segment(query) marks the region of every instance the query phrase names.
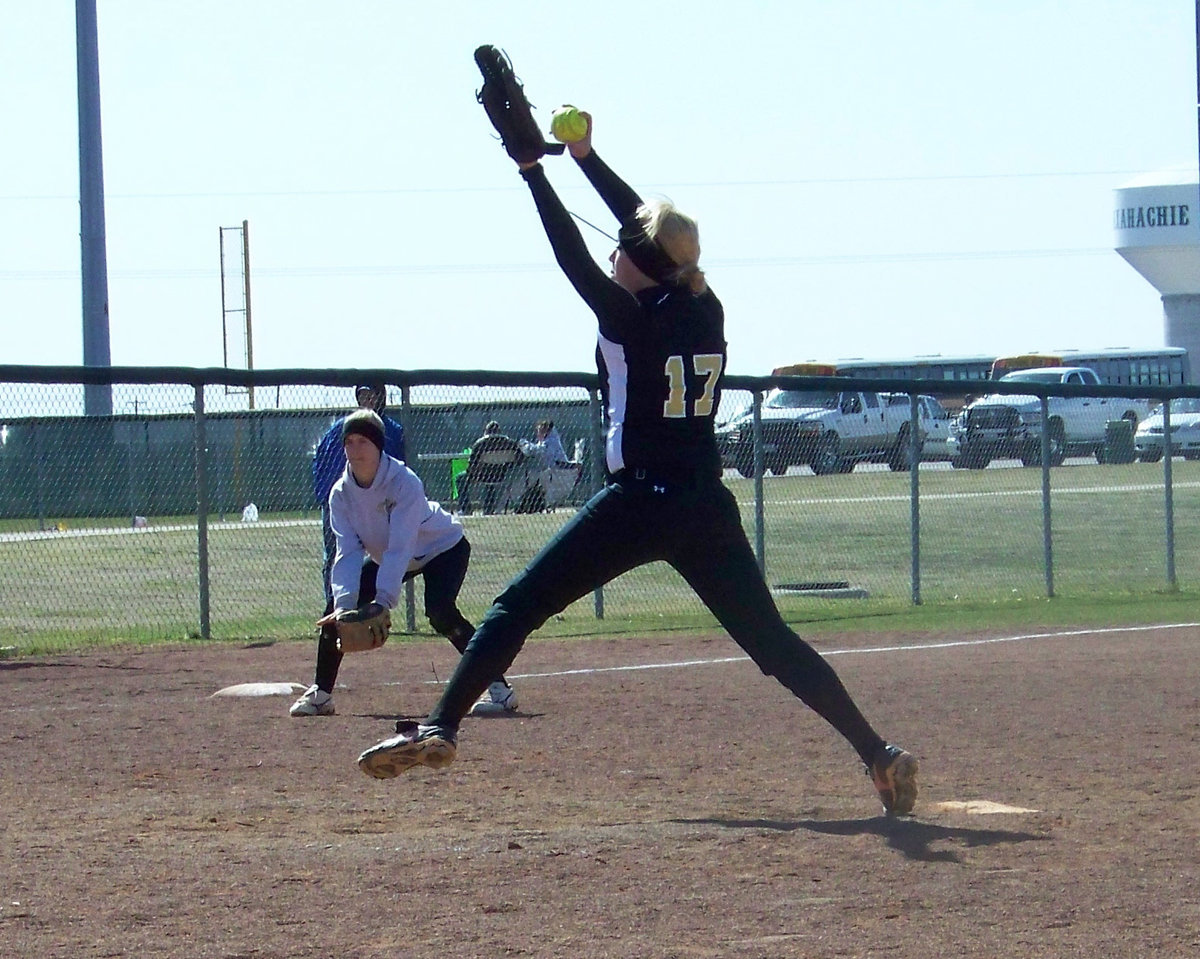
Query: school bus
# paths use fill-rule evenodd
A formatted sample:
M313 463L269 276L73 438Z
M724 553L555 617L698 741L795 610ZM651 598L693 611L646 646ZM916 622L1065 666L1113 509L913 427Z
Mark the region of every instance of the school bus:
M991 355L971 355L945 356L938 353L890 360L846 359L829 362L810 361L777 367L771 375L831 376L846 376L882 379L921 379L956 385L957 389L951 393L939 392L937 399L948 410L955 414L964 404L968 397L985 392L981 387L991 376L995 357Z
M1176 385L1190 383L1189 358L1185 349L1173 347L1140 350L1124 348L1113 348L1091 352L1074 350L1053 351L1041 353L1030 353L995 358L992 365L990 378L996 380L1008 373L1023 370L1050 367L1085 367L1095 371L1101 383L1108 385Z

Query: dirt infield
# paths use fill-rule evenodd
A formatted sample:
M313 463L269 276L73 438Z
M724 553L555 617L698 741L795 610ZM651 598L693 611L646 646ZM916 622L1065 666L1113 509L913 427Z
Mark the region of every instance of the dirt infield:
M425 713L456 655L445 642L395 644L345 661L335 717L291 720L286 697L212 698L218 688L251 681L309 681L312 649L306 644L125 652L0 662L4 753L0 956L41 957L669 957L1194 956L1200 948L1200 789L1196 777L1200 716L1200 629L1188 627L1036 637L1007 642L929 646L958 636L837 636L818 642L882 733L910 747L923 763L923 790L912 820L885 819L849 747L722 637L530 642L511 671L523 705L517 717L467 720L454 766L382 782L367 779L353 764L358 751L390 732L391 719Z

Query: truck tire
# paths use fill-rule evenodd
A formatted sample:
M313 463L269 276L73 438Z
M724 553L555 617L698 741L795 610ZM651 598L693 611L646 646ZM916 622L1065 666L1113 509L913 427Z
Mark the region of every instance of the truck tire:
M735 457L735 466L740 475L746 478L753 478L754 474L754 457L752 445L748 444L740 444Z
M1057 467L1062 465L1066 457L1066 444L1064 423L1059 419L1053 419L1048 422L1050 445L1050 466Z
M1153 463L1158 462L1162 459L1163 453L1163 449L1147 449L1139 454L1138 459L1144 463Z
M896 445L888 457L888 466L891 471L909 471L913 466L910 445L910 429L906 423L900 431Z
M962 467L972 470L978 470L985 469L990 465L991 457L985 452L981 452L968 446L961 456Z
M985 469L990 463L991 457L986 451L981 451L978 445L967 440L965 443L961 441L956 456L951 462L952 468L961 469Z
M811 465L814 473L818 475L827 475L842 471L842 458L840 450L840 440L837 434L831 431L821 436L816 445Z
M790 430L780 436L777 450L774 455L776 463L782 467L781 476L791 465L801 465L810 461L809 457L813 451L809 443L794 431Z

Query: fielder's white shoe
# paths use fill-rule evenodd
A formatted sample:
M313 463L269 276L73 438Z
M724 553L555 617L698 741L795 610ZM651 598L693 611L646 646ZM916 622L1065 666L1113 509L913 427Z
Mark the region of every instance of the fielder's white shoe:
M314 684L307 689L290 707L289 714L294 717L326 716L335 714L332 694L324 691Z
M492 715L515 712L519 708L515 690L503 680L498 680L490 684L488 688L472 707L470 711L471 716Z

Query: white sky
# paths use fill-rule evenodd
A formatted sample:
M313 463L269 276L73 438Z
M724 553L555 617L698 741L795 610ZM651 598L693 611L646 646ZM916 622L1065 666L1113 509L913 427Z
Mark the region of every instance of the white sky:
M509 51L545 126L552 106L569 101L594 113L596 150L643 195L666 194L701 222L704 266L726 309L731 373L766 373L775 365L813 358L1021 352L1033 349L1163 345L1158 293L1112 250L1112 190L1141 172L1197 164L1195 6L1186 0L909 0L819 0L565 3L260 0L98 0L112 358L114 364L222 365L218 229L249 221L255 366L591 370L595 324L554 264L528 194L476 102L475 45L493 42ZM81 340L74 2L4 0L0 20L0 122L5 144L0 171L0 363L81 363ZM550 176L569 208L612 232L613 224L570 160L549 158ZM598 259L612 244L585 228Z

